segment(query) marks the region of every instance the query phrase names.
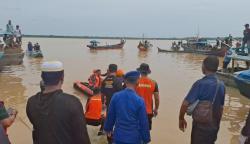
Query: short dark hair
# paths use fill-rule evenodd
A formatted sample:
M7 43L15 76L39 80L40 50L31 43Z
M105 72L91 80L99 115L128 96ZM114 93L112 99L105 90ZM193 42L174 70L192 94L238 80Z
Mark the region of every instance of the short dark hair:
M219 60L217 56L210 56L206 57L203 61L203 66L204 66L206 70L213 72L216 72L218 69L219 64Z
M108 71L112 73L117 71L118 67L116 64L110 64L108 70L110 70Z
M138 79L131 78L127 78L126 80L125 78L125 83L136 84Z

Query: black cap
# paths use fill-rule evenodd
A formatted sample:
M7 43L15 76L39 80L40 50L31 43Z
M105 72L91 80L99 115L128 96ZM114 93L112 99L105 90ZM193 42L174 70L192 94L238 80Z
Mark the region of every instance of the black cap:
M243 26L248 27L249 27L249 24L246 24Z
M110 64L108 70L110 70L108 71L112 73L117 71L118 67L116 64Z
M142 63L138 69L137 67L137 71L139 71L141 73L150 74L151 72L149 65L145 63Z

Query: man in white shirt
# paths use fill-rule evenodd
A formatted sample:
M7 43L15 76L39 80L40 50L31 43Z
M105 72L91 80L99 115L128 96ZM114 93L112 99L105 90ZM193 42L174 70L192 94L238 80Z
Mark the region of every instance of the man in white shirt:
M16 39L16 43L21 44L22 40L22 35L19 25L16 25L15 35Z

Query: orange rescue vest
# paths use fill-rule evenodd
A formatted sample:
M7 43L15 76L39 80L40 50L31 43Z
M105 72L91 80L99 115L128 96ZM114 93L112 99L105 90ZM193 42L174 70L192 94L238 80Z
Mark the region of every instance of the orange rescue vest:
M153 96L156 85L154 81L149 78L145 77L141 77L138 82L138 84L136 88L136 90L137 94L143 98L144 100L144 101L146 108L147 114L153 114Z
M101 84L101 77L94 74L92 74L89 79L89 86L95 88L100 88Z
M99 120L101 119L102 111L102 106L101 95L96 95L91 97L90 97L86 105L86 109L85 116L86 119Z

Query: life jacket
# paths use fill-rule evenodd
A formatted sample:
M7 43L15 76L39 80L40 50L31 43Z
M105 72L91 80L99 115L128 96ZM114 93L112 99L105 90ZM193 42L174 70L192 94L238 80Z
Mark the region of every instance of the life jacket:
M102 106L101 95L97 95L90 97L86 105L86 109L85 116L86 119L96 120L100 120L101 119L102 111Z
M101 77L94 74L92 74L88 80L89 82L89 86L93 88L100 88L101 84Z
M137 94L144 99L144 101L146 108L147 114L153 114L153 96L156 85L154 81L149 78L145 77L141 77L138 81L138 86L137 84L136 90Z

